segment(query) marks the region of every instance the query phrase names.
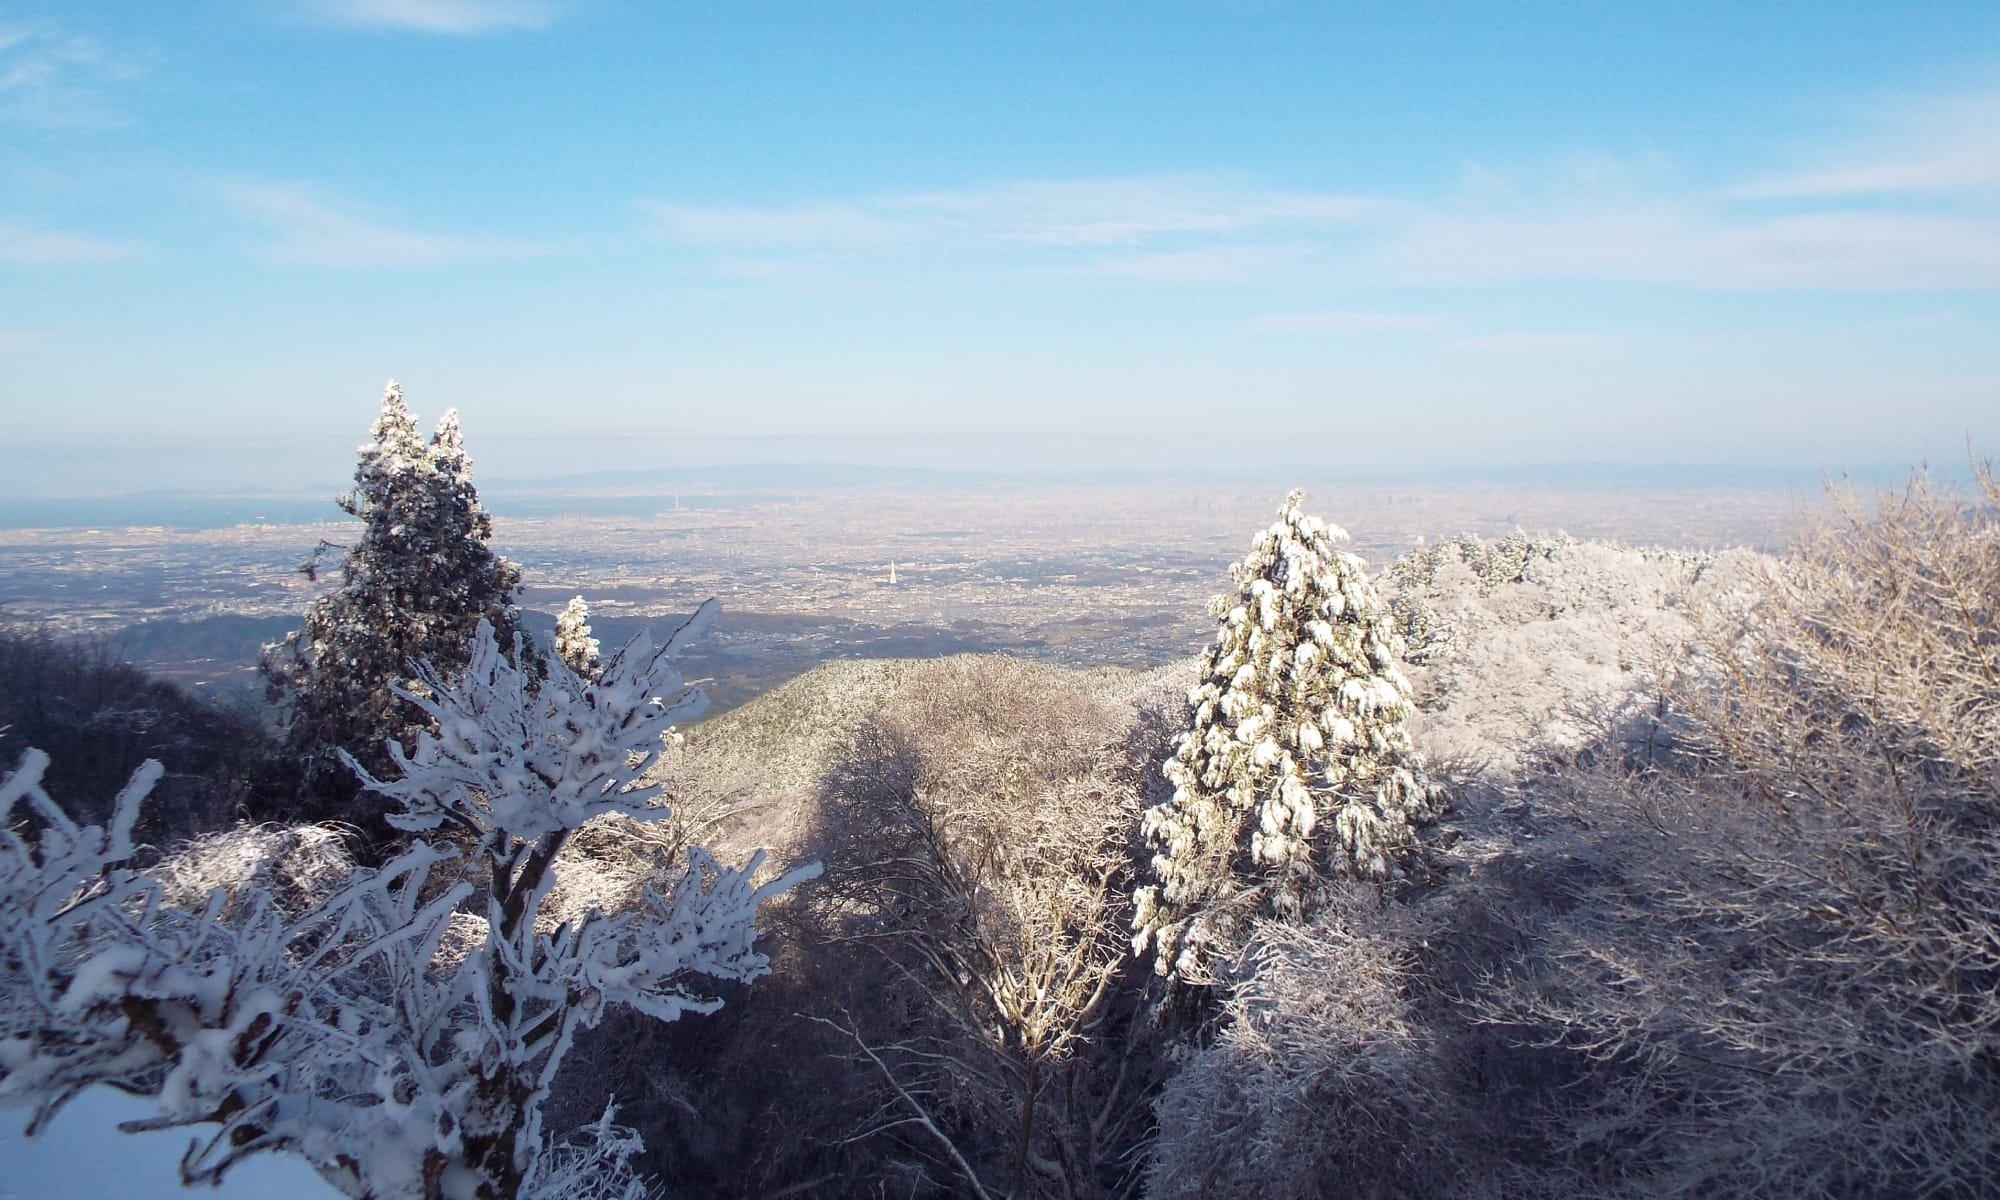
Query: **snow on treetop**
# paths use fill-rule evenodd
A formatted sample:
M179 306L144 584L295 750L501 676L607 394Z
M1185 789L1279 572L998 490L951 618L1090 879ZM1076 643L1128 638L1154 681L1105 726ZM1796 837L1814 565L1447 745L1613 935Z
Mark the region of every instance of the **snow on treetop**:
M1412 842L1411 824L1430 815L1433 798L1402 722L1409 709L1407 684L1394 667L1393 630L1360 559L1335 547L1346 533L1302 511L1304 492L1296 489L1230 573L1237 590L1211 604L1220 621L1201 682L1189 695L1193 716L1163 772L1175 789L1170 800L1146 812L1143 826L1158 881L1138 896L1137 944L1157 939L1159 969L1190 979L1204 976L1203 959L1232 940L1236 929L1260 907L1295 916L1308 909L1331 871L1383 876Z

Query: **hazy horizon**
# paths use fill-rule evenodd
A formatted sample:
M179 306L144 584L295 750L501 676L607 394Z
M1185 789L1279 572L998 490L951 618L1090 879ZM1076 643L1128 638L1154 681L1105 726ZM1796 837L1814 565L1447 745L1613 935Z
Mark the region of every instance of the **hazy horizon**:
M892 484L970 487L1004 484L1183 483L1191 485L1327 483L1442 484L1468 481L1550 486L1720 487L1789 486L1816 489L1827 480L1847 479L1870 485L1896 482L1921 466L1949 479L1966 477L1970 461L1965 444L1906 461L1823 462L1735 457L1693 461L1638 457L1586 460L1422 459L1351 455L1303 438L1279 447L1236 446L1168 436L1023 434L876 437L668 436L626 439L519 439L481 437L474 428L466 436L487 506L504 509L510 496L673 489L788 490ZM80 500L263 497L325 502L351 484L356 448L352 441L288 439L251 442L154 440L120 446L103 441L0 445L0 522L23 523L20 514Z

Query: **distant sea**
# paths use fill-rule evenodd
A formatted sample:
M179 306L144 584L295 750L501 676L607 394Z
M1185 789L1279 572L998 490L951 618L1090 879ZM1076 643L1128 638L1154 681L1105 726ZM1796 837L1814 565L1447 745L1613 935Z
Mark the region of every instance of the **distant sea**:
M327 499L139 494L116 497L44 498L0 498L0 528L110 528L158 526L188 529L226 528L242 524L302 524L340 519L344 515Z
M243 525L294 525L348 520L329 498L284 498L169 494L138 494L118 497L0 499L0 529L160 527L187 530L223 529ZM558 496L485 497L485 507L501 516L534 517L567 515L648 517L673 507L696 508L724 507L743 502L744 496L695 495L603 496L582 495Z
M1908 468L1875 465L1835 474L1811 467L1693 464L1569 463L1418 469L1343 464L1336 478L1313 479L1299 473L1272 478L1269 472L1123 469L998 471L831 463L747 463L700 467L640 468L536 478L499 478L481 484L485 507L500 517L586 516L647 518L674 508L729 508L862 486L966 491L1005 486L1158 486L1163 487L1392 485L1411 488L1480 485L1527 488L1654 489L1794 489L1816 495L1829 476L1865 488L1895 484L1908 477ZM0 497L0 529L158 527L194 530L226 528L247 524L292 525L345 520L330 496L149 491L116 497ZM1964 483L1967 469L1948 465L1933 474Z

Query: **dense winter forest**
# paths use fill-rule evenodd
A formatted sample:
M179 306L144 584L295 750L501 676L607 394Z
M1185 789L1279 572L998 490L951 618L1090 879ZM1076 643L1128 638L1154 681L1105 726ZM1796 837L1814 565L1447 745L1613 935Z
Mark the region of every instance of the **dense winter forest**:
M1294 492L1233 567L1205 655L1151 671L1073 671L997 656L833 662L710 721L674 663L717 608L621 647L599 646L580 597L544 646L522 629L516 568L493 553L454 413L425 439L393 385L343 506L356 533L306 566L329 585L265 662L272 714L223 710L31 628L0 637L0 1098L32 1127L100 1084L149 1098L156 1128L188 1127L184 1179L211 1182L257 1153L297 1155L350 1197L1178 1197L1991 1196L2000 1186L2000 480L1953 492L1919 477L1875 501L1843 495L1782 554L1644 549L1553 535L1449 536L1368 565Z

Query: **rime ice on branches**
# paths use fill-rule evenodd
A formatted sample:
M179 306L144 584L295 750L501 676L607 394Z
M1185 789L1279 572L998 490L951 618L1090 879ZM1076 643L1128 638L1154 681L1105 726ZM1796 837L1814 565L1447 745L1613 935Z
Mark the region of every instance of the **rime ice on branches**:
M668 656L714 618L712 601L660 648L641 634L590 681L553 659L534 671L503 654L490 625L479 622L463 674L423 664L403 696L431 717L437 729L388 752L400 773L365 784L400 803L394 822L408 831L456 830L472 851L420 841L380 869L357 869L296 912L283 912L267 893L232 898L218 888L199 912L169 904L158 881L121 865L132 855L131 822L160 768L148 763L121 795L108 827L79 827L42 791L39 751L0 785L0 1102L35 1107L31 1131L74 1094L98 1082L156 1099L158 1116L141 1127L216 1126L182 1161L184 1180L213 1182L246 1154L275 1149L300 1155L350 1197L470 1198L643 1196L629 1163L639 1139L605 1117L570 1140L545 1135L540 1106L577 1032L596 1024L610 1004L625 1004L665 1021L721 1006L693 977L749 981L768 969L753 943L758 905L818 871L813 866L758 884L761 853L736 870L697 850L679 883L618 914L593 910L559 924L541 918L561 847L581 824L607 811L649 821L670 815L640 778L670 722L699 711L706 698L683 688ZM31 840L12 821L22 805L37 833Z

